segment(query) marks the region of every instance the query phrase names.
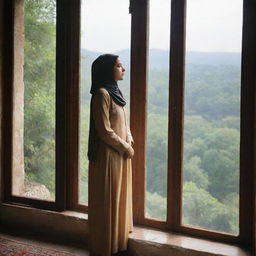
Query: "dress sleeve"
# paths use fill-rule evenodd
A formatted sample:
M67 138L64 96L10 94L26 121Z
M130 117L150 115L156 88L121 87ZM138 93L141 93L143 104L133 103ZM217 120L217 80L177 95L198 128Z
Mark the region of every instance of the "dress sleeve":
M126 136L126 141L129 145L133 146L134 145L134 141L132 136L129 124L127 117L127 115L125 109L123 109L125 114L126 126L127 135Z
M109 118L110 100L110 95L101 90L99 90L95 95L93 101L92 107L93 117L96 129L98 133L98 136L107 144L111 147L113 148L121 154L122 154L131 146L127 142L119 137L114 131L111 127Z

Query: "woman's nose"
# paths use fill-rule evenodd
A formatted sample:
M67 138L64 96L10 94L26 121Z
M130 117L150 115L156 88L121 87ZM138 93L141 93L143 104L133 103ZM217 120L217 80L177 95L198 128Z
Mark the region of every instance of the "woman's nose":
M123 66L122 69L123 73L125 70L125 68Z

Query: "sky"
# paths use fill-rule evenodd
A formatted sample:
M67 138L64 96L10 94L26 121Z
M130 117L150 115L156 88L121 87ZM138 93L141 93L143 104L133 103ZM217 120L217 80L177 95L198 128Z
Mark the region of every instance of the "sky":
M241 52L242 16L242 0L187 0L187 34L186 45L187 51L220 52ZM90 50L100 52L115 52L120 50L129 48L130 44L131 26L131 14L129 14L129 0L82 0L81 17L81 47ZM171 13L170 0L150 0L150 21L149 48L169 49L170 27L170 17Z

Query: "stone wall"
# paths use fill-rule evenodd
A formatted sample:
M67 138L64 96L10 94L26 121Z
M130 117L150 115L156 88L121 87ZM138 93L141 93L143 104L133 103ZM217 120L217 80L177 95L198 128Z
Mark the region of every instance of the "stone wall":
M19 195L23 189L24 183L24 164L23 141L23 114L24 96L23 73L24 49L24 29L23 22L24 18L23 7L23 0L15 0L15 4L14 35L14 78L13 82L14 92L14 96L13 103L14 101L13 112L13 167L12 165L13 173L13 190L14 194ZM3 57L4 51L3 47L4 37L3 32L4 21L3 23L4 9L3 11L4 0L0 0L0 103L0 124L1 128L0 141L0 185L0 203L2 198L3 193L2 174L2 162L1 160L3 147L2 149L2 126L3 122L2 117L2 104L3 82Z
M14 24L14 64L13 105L13 152L12 171L13 179L12 187L13 187L12 191L14 195L20 195L23 190L24 186L24 151L23 146L24 106L24 92L23 75L24 53L24 13L23 0L16 0L14 12L15 13Z

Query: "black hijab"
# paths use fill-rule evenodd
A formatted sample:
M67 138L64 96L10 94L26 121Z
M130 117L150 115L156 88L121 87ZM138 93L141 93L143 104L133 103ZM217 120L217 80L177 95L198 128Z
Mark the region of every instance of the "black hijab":
M92 115L92 101L94 96L99 89L102 88L106 89L113 100L117 104L123 107L126 103L116 81L114 80L113 76L113 72L116 61L118 57L117 55L109 54L105 54L100 56L93 62L91 71L92 79L92 83L90 92L92 95L90 107L90 126L89 130L88 151L87 155L90 161L96 161L97 154L100 140L95 127L94 121Z

